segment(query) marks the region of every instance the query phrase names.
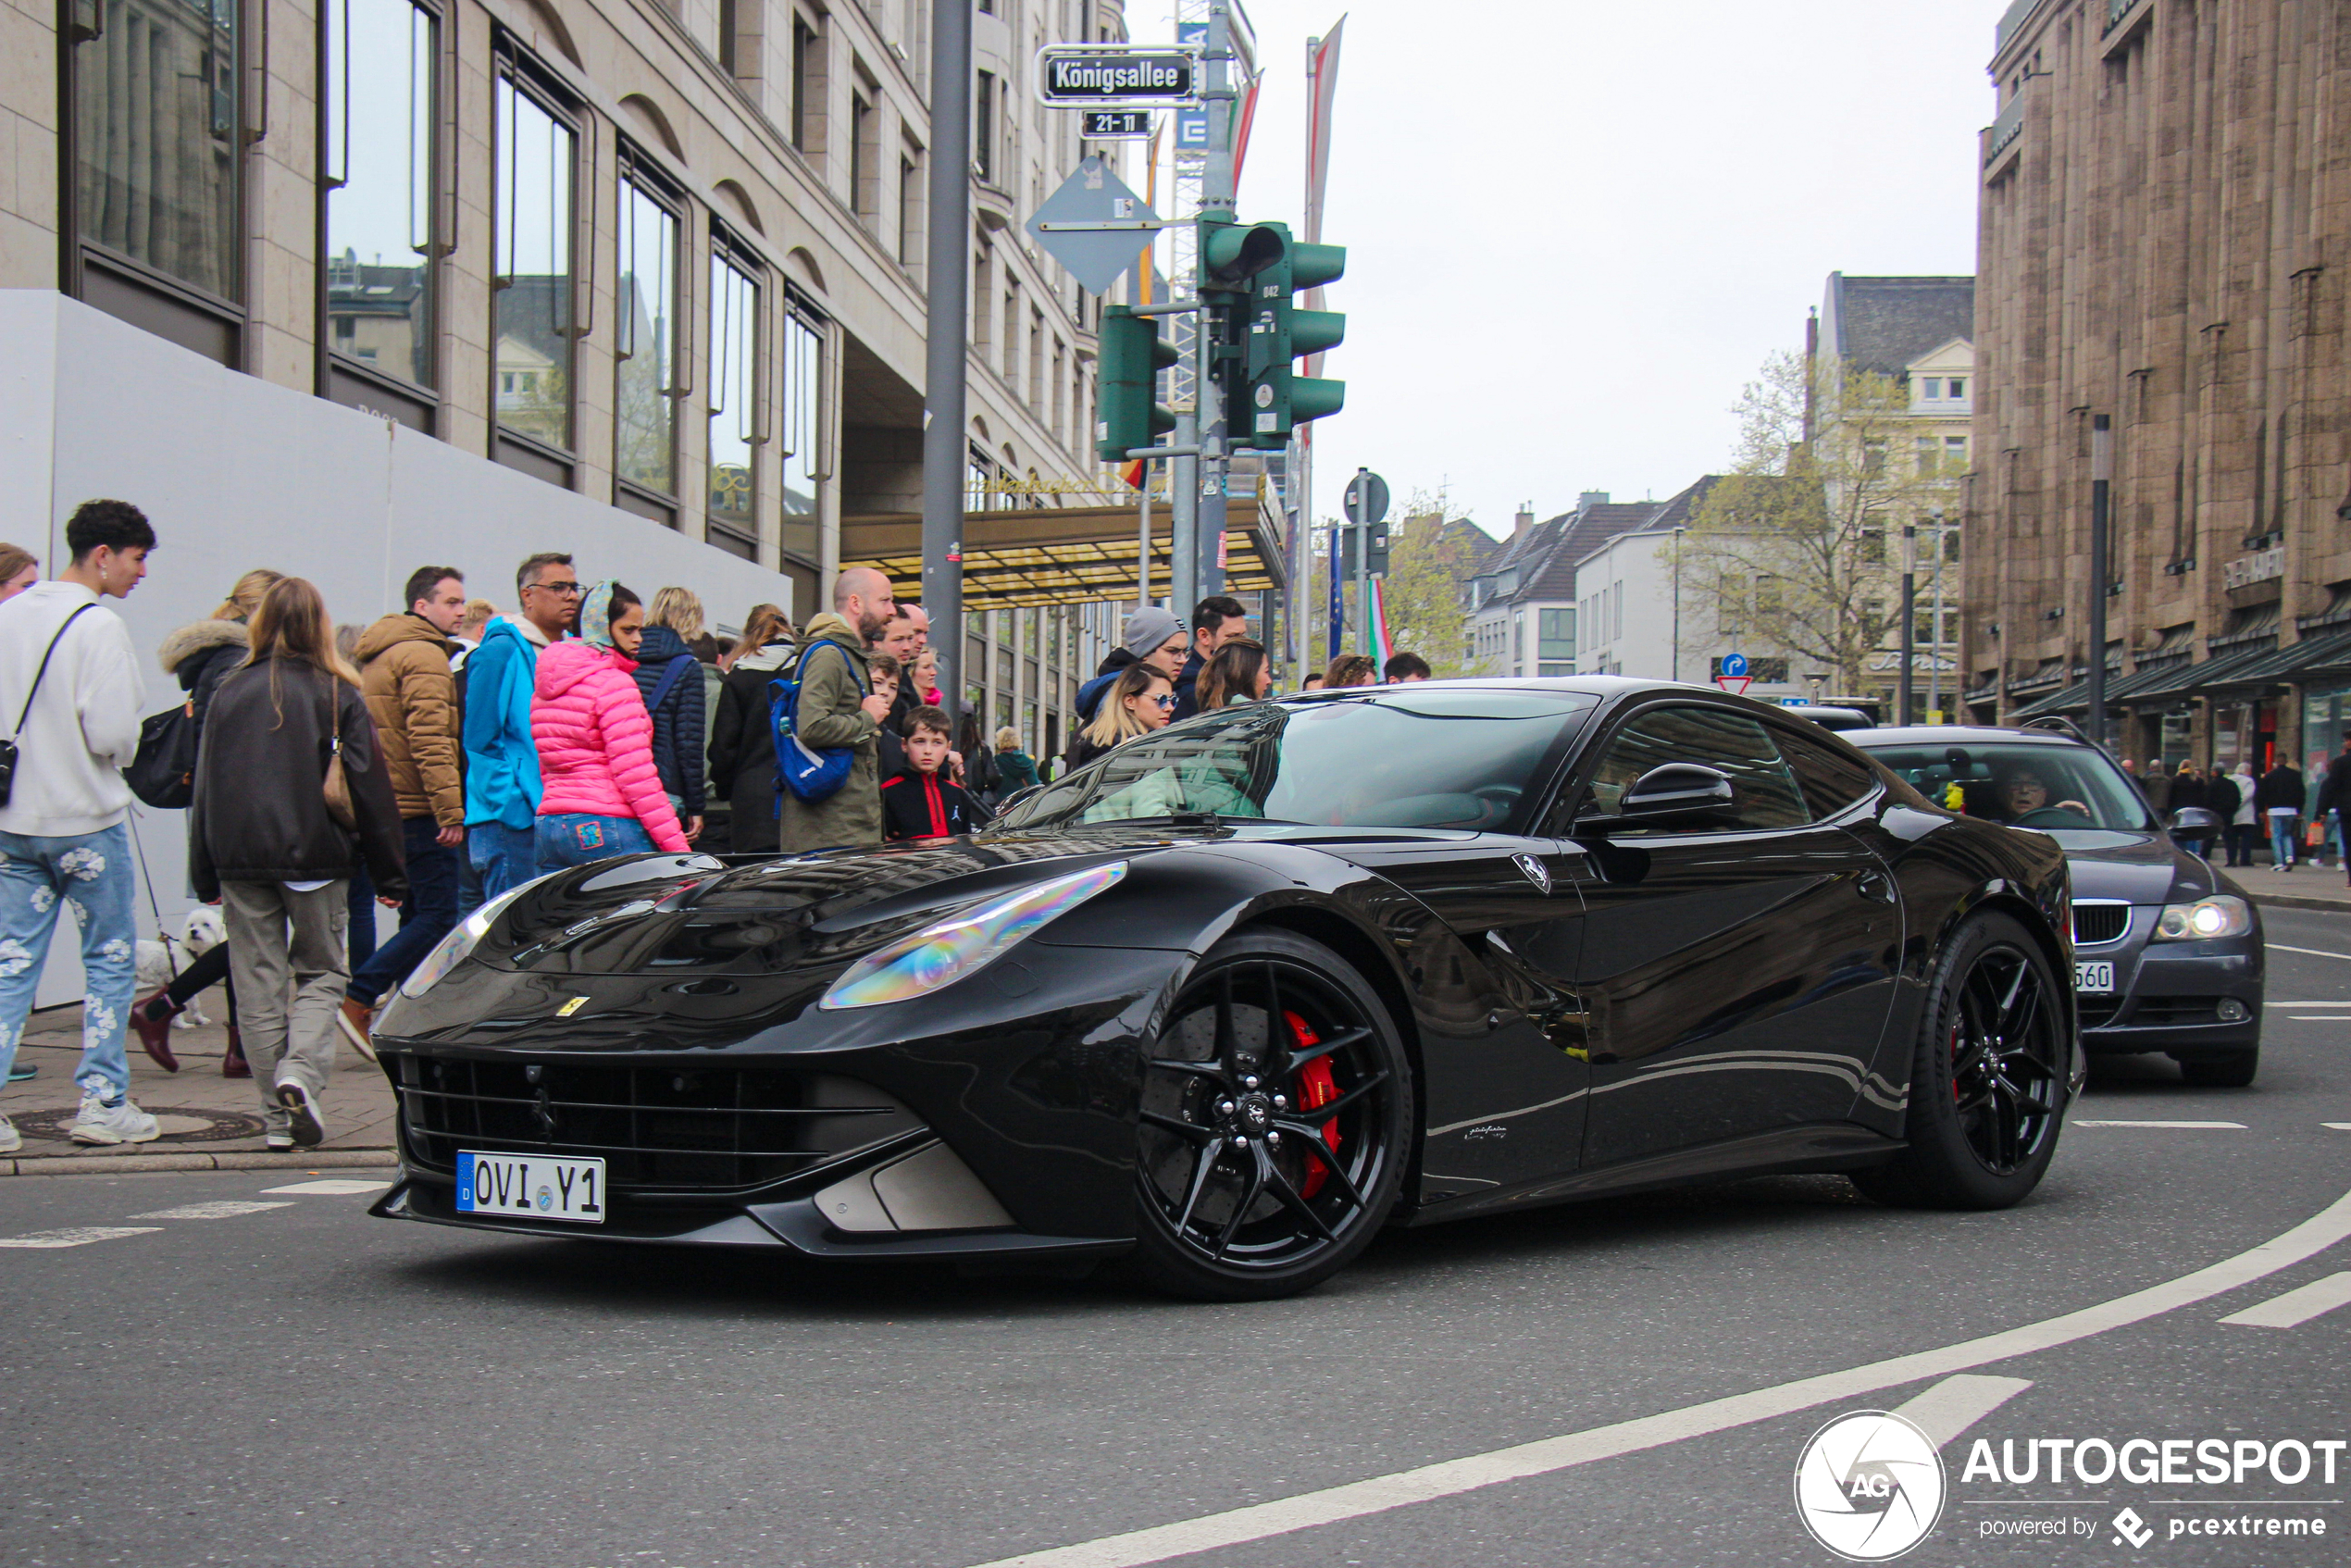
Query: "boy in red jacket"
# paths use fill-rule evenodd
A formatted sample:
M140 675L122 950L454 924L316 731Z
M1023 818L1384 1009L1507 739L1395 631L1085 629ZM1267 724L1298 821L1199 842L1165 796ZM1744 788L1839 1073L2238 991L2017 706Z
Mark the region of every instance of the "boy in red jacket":
M885 834L889 841L968 834L986 819L964 789L942 775L951 742L949 719L941 708L927 705L915 708L907 717L903 747L906 758L905 769L886 779L881 787Z

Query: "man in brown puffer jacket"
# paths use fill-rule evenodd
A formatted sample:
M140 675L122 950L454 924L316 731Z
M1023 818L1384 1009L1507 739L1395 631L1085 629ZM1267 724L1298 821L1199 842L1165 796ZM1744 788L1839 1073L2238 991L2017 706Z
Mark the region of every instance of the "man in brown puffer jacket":
M459 717L450 661L456 646L450 639L466 610L464 579L454 567L425 566L412 574L406 585L407 612L385 616L362 633L356 651L365 699L377 728L400 815L409 889L399 931L354 973L337 1023L361 1054L373 1059L369 1032L375 1007L450 931L456 922L459 862L465 841L465 799L459 763Z

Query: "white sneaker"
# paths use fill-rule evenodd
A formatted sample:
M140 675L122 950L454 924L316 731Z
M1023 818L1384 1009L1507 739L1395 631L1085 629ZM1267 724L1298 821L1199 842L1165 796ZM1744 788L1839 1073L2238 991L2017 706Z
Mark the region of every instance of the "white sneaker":
M311 1147L322 1143L327 1136L323 1119L310 1092L299 1083L289 1080L277 1084L275 1093L279 1103L286 1110L291 1119L291 1136L295 1146Z
M265 1151L284 1152L292 1151L295 1146L293 1135L290 1129L272 1129L265 1132Z
M7 1118L0 1116L0 1154L14 1153L22 1148L21 1136Z
M152 1141L159 1136L159 1126L155 1117L143 1112L127 1099L108 1108L95 1093L85 1093L81 1102L79 1113L69 1130L72 1142L93 1145L111 1145Z

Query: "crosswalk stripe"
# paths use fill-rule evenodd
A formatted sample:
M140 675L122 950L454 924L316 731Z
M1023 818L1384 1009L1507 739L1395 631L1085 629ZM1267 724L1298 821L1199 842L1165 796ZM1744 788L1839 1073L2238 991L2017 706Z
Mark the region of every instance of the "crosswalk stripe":
M2271 951L2279 951L2314 956L2323 956L2339 959L2351 960L2351 953L2345 953L2325 950L2316 950L2272 942L2265 942L2265 947Z
M2223 1325L2283 1329L2295 1327L2322 1314L2351 1302L2351 1272L2339 1272L2219 1320Z
M264 1193L292 1193L319 1195L352 1195L383 1191L389 1184L379 1179L329 1178L263 1188Z
M2071 1126L2202 1130L2226 1129L2245 1130L2245 1124L2232 1121L2077 1119L2067 1124Z
M150 1220L209 1220L231 1217L294 1206L285 1201L219 1201L195 1203L130 1216L134 1219Z
M15 1238L0 1238L0 1248L38 1249L56 1249L76 1247L122 1238L155 1232L163 1227L148 1226L99 1226L75 1227L31 1233Z

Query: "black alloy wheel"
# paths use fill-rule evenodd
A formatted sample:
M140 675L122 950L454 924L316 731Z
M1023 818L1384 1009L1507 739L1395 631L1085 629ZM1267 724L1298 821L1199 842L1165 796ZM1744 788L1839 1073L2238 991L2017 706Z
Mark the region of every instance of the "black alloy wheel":
M1366 1246L1391 1208L1400 1184L1412 1119L1412 1076L1392 1020L1362 977L1329 949L1284 930L1238 932L1213 949L1184 988L1143 1064L1138 1128L1138 1274L1154 1288L1203 1300L1263 1300L1308 1288L1346 1264Z
M1890 1164L1852 1174L1856 1186L1879 1201L1941 1208L1990 1209L2017 1203L2036 1186L2055 1151L2066 1102L2069 1068L2077 1044L2064 998L2044 949L2013 916L1989 912L1972 917L1956 931L1940 956L1912 1066L1904 1153Z

